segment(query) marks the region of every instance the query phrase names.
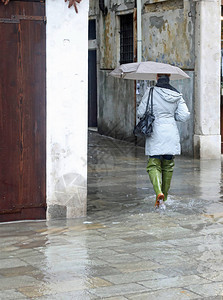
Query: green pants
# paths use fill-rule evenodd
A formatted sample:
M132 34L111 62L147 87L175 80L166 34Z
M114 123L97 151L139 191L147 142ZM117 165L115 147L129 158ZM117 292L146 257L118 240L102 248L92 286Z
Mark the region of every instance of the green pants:
M167 200L168 192L170 188L171 181L174 167L174 158L170 159L172 160L161 158L162 159L150 157L148 161L147 170L148 173L155 192L157 197L160 193L164 193L164 201L166 201Z

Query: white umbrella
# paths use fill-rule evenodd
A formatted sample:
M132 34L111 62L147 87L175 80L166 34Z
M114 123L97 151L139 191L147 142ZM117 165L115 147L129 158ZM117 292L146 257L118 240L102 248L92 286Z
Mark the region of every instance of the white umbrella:
M181 79L190 78L186 73L179 68L171 65L169 64L160 63L151 61L145 61L147 62L142 62L123 64L118 67L112 71L109 75L119 78L137 80L156 80L157 73L158 74L170 74L170 80L176 80Z

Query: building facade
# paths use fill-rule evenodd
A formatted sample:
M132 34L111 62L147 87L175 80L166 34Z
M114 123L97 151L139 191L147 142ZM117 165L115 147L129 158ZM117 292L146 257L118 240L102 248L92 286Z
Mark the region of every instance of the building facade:
M79 6L78 14L76 14L73 8L69 9L64 1L59 1L47 0L46 5L47 27L46 35L47 47L47 70L47 137L47 163L46 167L47 173L47 215L48 219L61 217L65 218L80 217L86 215L87 203L87 133L88 129L87 118L88 114L87 109L87 98L88 80L87 76L88 38L88 16L89 0L83 0Z
M88 45L88 18L89 0L84 0L78 5L79 11L76 15L74 8L68 9L68 4L61 0L31 1L10 1L8 5L0 5L0 70L1 76L0 89L1 122L0 131L1 137L0 146L1 150L0 213L0 222L30 219L46 219L79 217L86 215L87 193L87 94L88 85L87 71Z
M220 119L220 47L221 43L220 14L221 4L219 0L144 0L140 1L128 0L104 0L102 1L90 1L89 22L95 22L97 36L94 41L89 41L89 52L93 43L97 56L96 62L98 87L97 94L97 113L98 131L103 134L126 140L135 141L132 131L135 124L137 106L146 87L150 83L140 81L137 85L132 81L116 79L109 76L109 72L120 64L137 61L145 61L149 60L173 64L180 67L189 75L190 79L174 81L171 83L182 92L191 113L191 120L185 124L179 124L182 146L182 154L202 158L220 158L221 150ZM141 25L137 13L140 9ZM140 37L138 29L140 25L141 31ZM141 47L140 55L136 51Z

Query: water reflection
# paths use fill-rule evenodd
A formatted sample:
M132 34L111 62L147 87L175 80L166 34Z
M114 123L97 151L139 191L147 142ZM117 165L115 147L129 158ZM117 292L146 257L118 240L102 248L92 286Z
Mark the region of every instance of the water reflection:
M181 157L176 159L176 165L166 211L154 211L154 193L145 169L147 159L144 155L144 149L98 136L91 137L90 142L94 151L90 151L88 185L88 216L82 219L70 220L59 220L47 222L29 222L0 225L1 240L0 247L0 299L68 299L124 299L166 299L167 291L170 299L179 299L187 297L197 300L197 295L202 295L203 299L222 295L223 271L223 243L222 234L223 230L222 187L221 161L202 161Z
M136 147L132 144L102 137L94 133L90 133L89 138L92 148L94 145L94 151L89 151L91 156L89 160L88 171L88 214L97 213L97 215L106 211L112 212L119 211L131 213L154 211L154 201L155 197L153 189L145 169L148 158L144 154L144 149L140 147ZM197 160L184 157L176 157L176 163L167 206L169 213L176 212L187 214L200 213L204 212L210 213L219 209L223 212L223 208L220 203L222 194L221 187L221 160Z

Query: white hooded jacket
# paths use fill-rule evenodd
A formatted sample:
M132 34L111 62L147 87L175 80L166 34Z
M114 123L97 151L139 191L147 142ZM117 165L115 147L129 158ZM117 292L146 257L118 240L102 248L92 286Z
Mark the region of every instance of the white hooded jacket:
M158 87L154 87L153 96L153 110L155 118L153 125L153 132L151 137L146 138L145 153L147 155L153 156L154 155L163 155L167 154L172 155L179 155L181 151L179 132L176 123L176 121L186 122L190 117L190 113L184 100L181 94L172 90ZM148 97L150 88L147 89L138 108L137 114L140 119L145 112Z

